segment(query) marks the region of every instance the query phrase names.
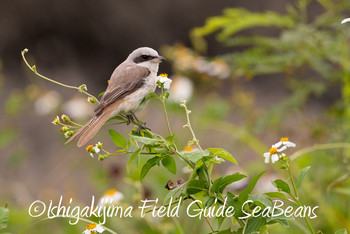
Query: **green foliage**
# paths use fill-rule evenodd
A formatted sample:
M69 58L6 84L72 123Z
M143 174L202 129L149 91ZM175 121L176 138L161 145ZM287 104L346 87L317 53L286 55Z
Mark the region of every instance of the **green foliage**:
M9 211L8 209L4 207L0 207L0 231L6 229L9 221Z

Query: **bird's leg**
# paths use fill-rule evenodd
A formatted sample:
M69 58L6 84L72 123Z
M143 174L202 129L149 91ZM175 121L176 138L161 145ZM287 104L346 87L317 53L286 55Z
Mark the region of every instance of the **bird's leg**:
M137 122L139 126L137 130L137 132L140 132L141 129L146 129L151 130L150 128L146 127L146 121L145 123L141 123L140 119L139 121L134 112L131 112L132 116Z
M129 125L132 121L134 118L132 115L126 115L127 119L127 120L126 124Z

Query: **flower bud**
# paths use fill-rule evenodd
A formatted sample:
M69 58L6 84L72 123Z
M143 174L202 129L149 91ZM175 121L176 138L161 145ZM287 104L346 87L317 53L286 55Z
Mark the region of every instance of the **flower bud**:
M71 127L67 125L66 125L62 127L61 126L60 131L64 133L68 131Z
M67 131L68 132L65 132L64 136L66 137L64 138L69 138L74 135L74 132L72 131Z
M87 101L90 103L97 103L97 102L96 98L92 97L88 97Z
M81 92L87 91L87 87L86 84L81 84L83 85L79 86L78 91Z
M70 118L66 115L64 113L61 117L62 120L66 122L70 122Z
M52 124L56 125L60 124L60 121L58 116L56 116L56 117L52 122Z

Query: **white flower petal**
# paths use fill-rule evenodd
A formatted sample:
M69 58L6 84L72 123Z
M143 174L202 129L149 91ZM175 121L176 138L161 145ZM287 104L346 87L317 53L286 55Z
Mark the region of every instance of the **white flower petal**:
M287 146L284 146L282 147L276 151L281 152L287 149Z
M281 140L280 142L276 143L277 144L272 145L272 148L277 148L281 146L282 144Z
M94 231L96 231L100 233L101 233L106 230L102 227L101 228L101 224L98 224L96 228L94 228Z
M90 155L93 159L94 157L93 153L90 153Z
M287 147L296 147L296 144L292 142L288 141L284 141L286 142L283 142L283 145Z
M264 157L270 157L270 153L268 152L266 153L264 153Z
M269 158L271 157L265 157L265 161L264 161L267 165L269 162Z
M95 153L99 153L100 151L100 150L97 146L97 145L94 147L93 147L95 151Z
M274 154L271 156L271 160L273 164L274 163L279 160L279 158L278 154Z
M90 230L86 230L82 233L86 234L90 234L92 232Z
M347 19L342 20L341 24L343 24L349 22L350 22L350 18L345 18Z

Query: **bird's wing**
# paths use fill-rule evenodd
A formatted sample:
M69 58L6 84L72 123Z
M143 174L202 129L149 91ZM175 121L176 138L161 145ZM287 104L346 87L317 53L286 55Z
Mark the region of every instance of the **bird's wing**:
M148 76L150 72L147 68L131 64L128 65L124 64L117 68L112 75L110 81L109 85L106 91L102 97L100 103L94 111L97 116L105 107L126 96L134 92L140 88L144 83L144 78Z

